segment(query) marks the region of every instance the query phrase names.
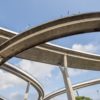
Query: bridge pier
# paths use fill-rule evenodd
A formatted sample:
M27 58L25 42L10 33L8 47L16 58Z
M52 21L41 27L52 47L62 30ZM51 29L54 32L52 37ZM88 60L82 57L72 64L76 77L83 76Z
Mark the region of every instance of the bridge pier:
M67 55L64 55L64 60L63 58L64 66L62 67L60 67L60 69L62 73L63 78L66 90L66 92L68 100L75 100L75 96L74 93L70 79L68 72L68 66L67 62L68 64L67 59Z

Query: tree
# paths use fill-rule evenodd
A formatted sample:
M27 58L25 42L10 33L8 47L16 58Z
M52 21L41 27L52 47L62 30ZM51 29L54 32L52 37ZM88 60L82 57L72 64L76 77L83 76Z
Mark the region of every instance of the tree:
M78 96L77 95L76 100L93 100L91 98L83 96Z

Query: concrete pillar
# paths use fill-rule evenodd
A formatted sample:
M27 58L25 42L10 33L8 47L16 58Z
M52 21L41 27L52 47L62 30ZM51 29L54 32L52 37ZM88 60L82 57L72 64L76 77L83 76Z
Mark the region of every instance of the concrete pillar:
M63 59L64 63L64 67L60 67L60 69L62 73L64 81L67 94L68 100L75 100L75 96L74 93L70 79L68 72L68 66L67 62L68 64L67 59L67 55L64 55L64 61Z
M30 86L30 82L28 82L25 93L24 98L24 100L28 100L29 90Z
M0 55L0 63L1 63L3 59Z

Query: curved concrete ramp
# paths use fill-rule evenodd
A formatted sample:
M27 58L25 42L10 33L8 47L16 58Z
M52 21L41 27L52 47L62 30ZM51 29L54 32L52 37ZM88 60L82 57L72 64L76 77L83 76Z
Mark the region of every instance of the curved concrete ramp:
M96 79L94 80L89 81L85 82L84 82L74 85L73 86L74 91L75 90L86 87L98 84L100 84L100 79ZM44 100L49 100L53 98L62 94L66 93L66 89L62 89L58 90L54 92L51 92L53 93L46 95L48 96L45 96Z
M1 66L1 70L2 69L15 75L19 77L27 82L31 82L30 83L37 91L39 95L39 96L38 100L39 100L44 97L44 91L40 83L34 78L27 73L20 69L11 64L7 63L5 63L5 64Z
M43 44L39 46L37 46L34 48L29 49L17 55L17 57L30 60L44 63L55 65L59 66L63 66L63 62L64 54L68 55L67 56L67 59L68 67L73 68L84 69L89 70L93 70L100 71L100 56L95 54L91 54L83 52L75 51L71 49L66 48L59 46L51 44Z
M71 49L66 48L52 44L48 43L44 44L43 44L39 46L36 46L34 49L34 47L24 51L17 55L15 56L17 57L30 60L44 63L51 64L59 66L59 65L61 66L62 65L63 67L63 62L62 64L64 54L68 55L67 56L68 63L68 67L82 69L92 70L96 70L99 71L100 69L100 57L99 55L91 54L83 52L75 51ZM3 37L4 38L6 39L2 42L5 42L5 40L7 41L9 39L13 36L16 35L12 32L8 31L5 29L7 31L4 31L6 36ZM1 38L0 36L1 41L2 40L2 36ZM1 36L2 34L3 33L0 33Z
M2 59L1 60L0 64L2 64L9 59L14 56L21 52L26 50L30 48L41 44L45 42L59 38L66 36L70 36L78 34L80 34L88 32L93 32L100 31L100 13L98 12L94 13L90 13L78 15L64 18L51 22L41 25L24 32L21 34L16 36L2 45L0 47L0 55Z

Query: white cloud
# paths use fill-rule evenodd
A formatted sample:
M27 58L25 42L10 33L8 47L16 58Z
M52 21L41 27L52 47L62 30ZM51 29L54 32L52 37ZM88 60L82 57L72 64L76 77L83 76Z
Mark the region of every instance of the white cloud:
M19 67L33 76L35 76L35 77L40 79L41 78L52 77L52 71L56 68L53 66L48 64L40 63L35 62L26 60L25 61L24 59L20 61L19 66Z
M24 99L24 95L19 94L19 92L15 92L11 94L9 98L12 100L23 100Z
M19 64L19 67L27 72L33 76L37 77L36 78L41 80L42 79L48 80L49 77L49 80L52 76L52 72L55 68L55 66L47 64L35 62L26 60L21 60ZM69 68L68 70L71 77L72 76L76 76L85 72L88 72L86 70L82 70ZM61 78L62 78L61 72L58 72L60 73L56 76L54 77L58 79Z
M95 53L97 52L98 48L96 45L90 44L83 45L81 44L73 44L72 47L72 49L80 51L88 52Z
M80 75L81 74L88 72L87 70L74 69L70 68L68 70L69 74L71 77Z
M25 82L21 79L14 75L2 70L0 70L0 81L1 79L0 84L0 89L3 90L1 89L6 89L10 87L13 87L20 84L21 85L25 85Z

